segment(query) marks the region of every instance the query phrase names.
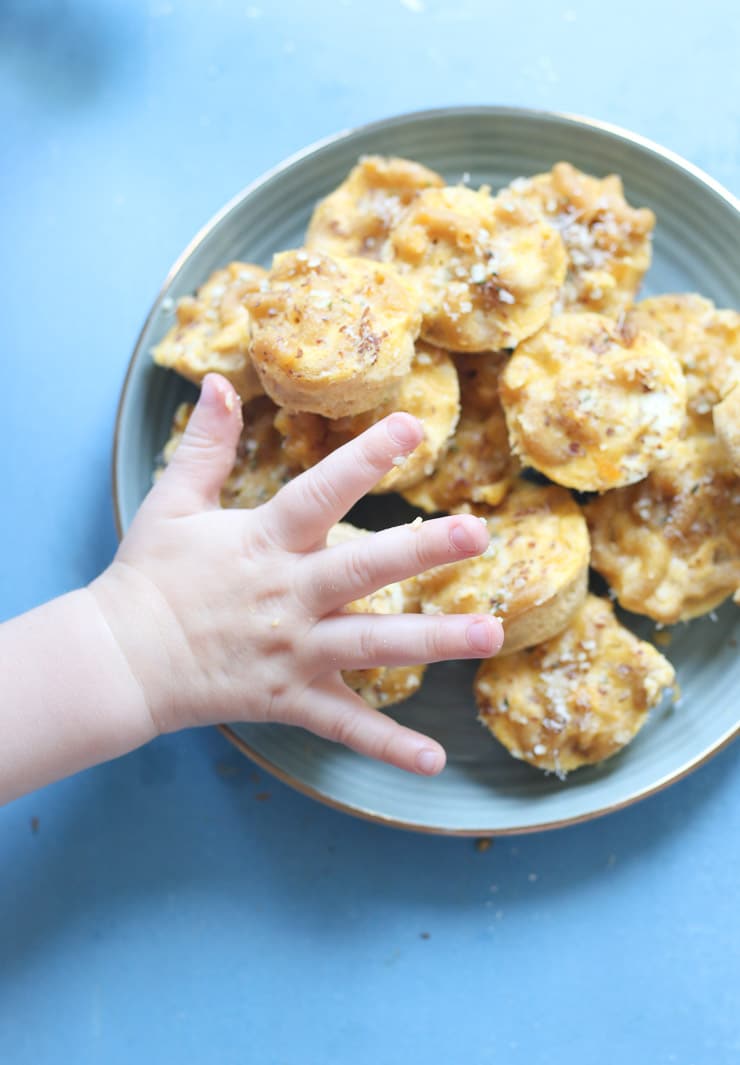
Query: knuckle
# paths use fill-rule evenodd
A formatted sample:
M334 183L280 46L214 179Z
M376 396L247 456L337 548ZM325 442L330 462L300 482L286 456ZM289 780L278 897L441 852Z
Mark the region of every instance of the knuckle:
M390 462L387 443L383 446L375 433L369 433L362 442L362 446L357 450L356 461L360 468L360 472L363 477L378 479L385 473Z
M378 760L384 762L391 763L395 761L396 745L396 737L395 730L391 729L382 733L378 738L375 744L371 755Z
M424 643L427 656L430 661L441 660L449 657L450 649L450 642L447 636L446 626L441 621L437 620L430 626L425 634Z
M372 625L368 624L360 632L358 639L358 650L362 661L368 663L373 660L376 652L377 643Z
M330 731L330 739L338 743L351 748L356 748L358 741L358 736L360 728L360 724L356 710L349 709L340 713L334 721Z
M374 586L372 566L365 553L356 548L349 553L344 562L344 576L347 586L354 592L359 593Z
M311 508L316 506L323 511L335 511L340 504L339 494L329 478L320 465L306 473L302 479L302 487L305 501Z

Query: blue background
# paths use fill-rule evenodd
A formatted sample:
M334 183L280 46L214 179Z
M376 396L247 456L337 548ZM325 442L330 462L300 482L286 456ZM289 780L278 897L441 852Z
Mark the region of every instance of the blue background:
M588 825L544 835L498 840L484 852L471 841L413 836L360 822L315 804L253 768L215 730L172 736L0 810L0 1060L7 1063L254 1062L263 1065L377 1064L419 1062L723 1064L740 1060L737 899L740 790L737 744L685 781L632 809ZM406 110L459 103L499 103L575 111L630 127L683 154L740 194L740 31L734 3L622 3L401 0L254 3L183 0L0 1L0 176L2 368L0 618L92 579L115 552L108 466L117 398L136 333L170 264L198 228L238 189L297 148L341 128Z

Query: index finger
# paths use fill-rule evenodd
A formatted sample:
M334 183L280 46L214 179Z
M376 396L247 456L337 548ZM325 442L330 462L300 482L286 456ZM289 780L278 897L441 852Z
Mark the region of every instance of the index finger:
M296 551L308 550L323 542L330 528L342 519L355 503L363 496L395 465L417 447L424 435L420 421L407 413L394 413L380 421L283 487L262 509L262 515L273 537L286 549Z

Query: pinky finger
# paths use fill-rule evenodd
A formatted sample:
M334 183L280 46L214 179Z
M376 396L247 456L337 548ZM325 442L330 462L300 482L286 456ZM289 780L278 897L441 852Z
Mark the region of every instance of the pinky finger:
M437 775L444 768L446 761L445 749L434 740L401 725L389 717L370 707L338 678L318 683L306 693L299 715L292 717L289 723L298 725L326 739L343 745L363 755L413 773L429 776Z

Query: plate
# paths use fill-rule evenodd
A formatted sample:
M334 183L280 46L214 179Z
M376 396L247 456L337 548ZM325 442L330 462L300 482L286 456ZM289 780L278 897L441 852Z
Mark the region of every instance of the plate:
M653 208L657 216L653 263L642 294L695 290L722 306L740 307L740 203L711 178L669 151L616 127L572 116L504 108L452 108L405 115L339 134L300 152L245 189L198 234L171 270L138 339L121 395L114 442L114 501L119 534L126 530L148 488L177 404L194 393L191 386L153 364L148 352L171 324L172 302L195 289L214 269L236 258L268 265L274 252L300 245L315 202L338 184L363 153L399 154L426 164L454 183L467 174L472 185L488 183L496 190L516 177L544 171L562 159L594 174L620 173L631 204ZM471 690L474 663L449 663L431 666L420 694L394 710L398 719L438 738L448 750L448 768L436 779L419 778L361 757L297 729L274 725L236 724L223 730L239 749L282 780L316 798L360 817L419 831L463 835L494 835L557 827L591 818L633 803L687 774L726 744L738 733L740 712L739 610L730 602L711 617L675 627L666 653L676 667L683 694L680 704L656 710L630 747L600 766L581 769L562 782L513 759L477 724ZM654 633L653 623L631 616L628 623L644 638Z

